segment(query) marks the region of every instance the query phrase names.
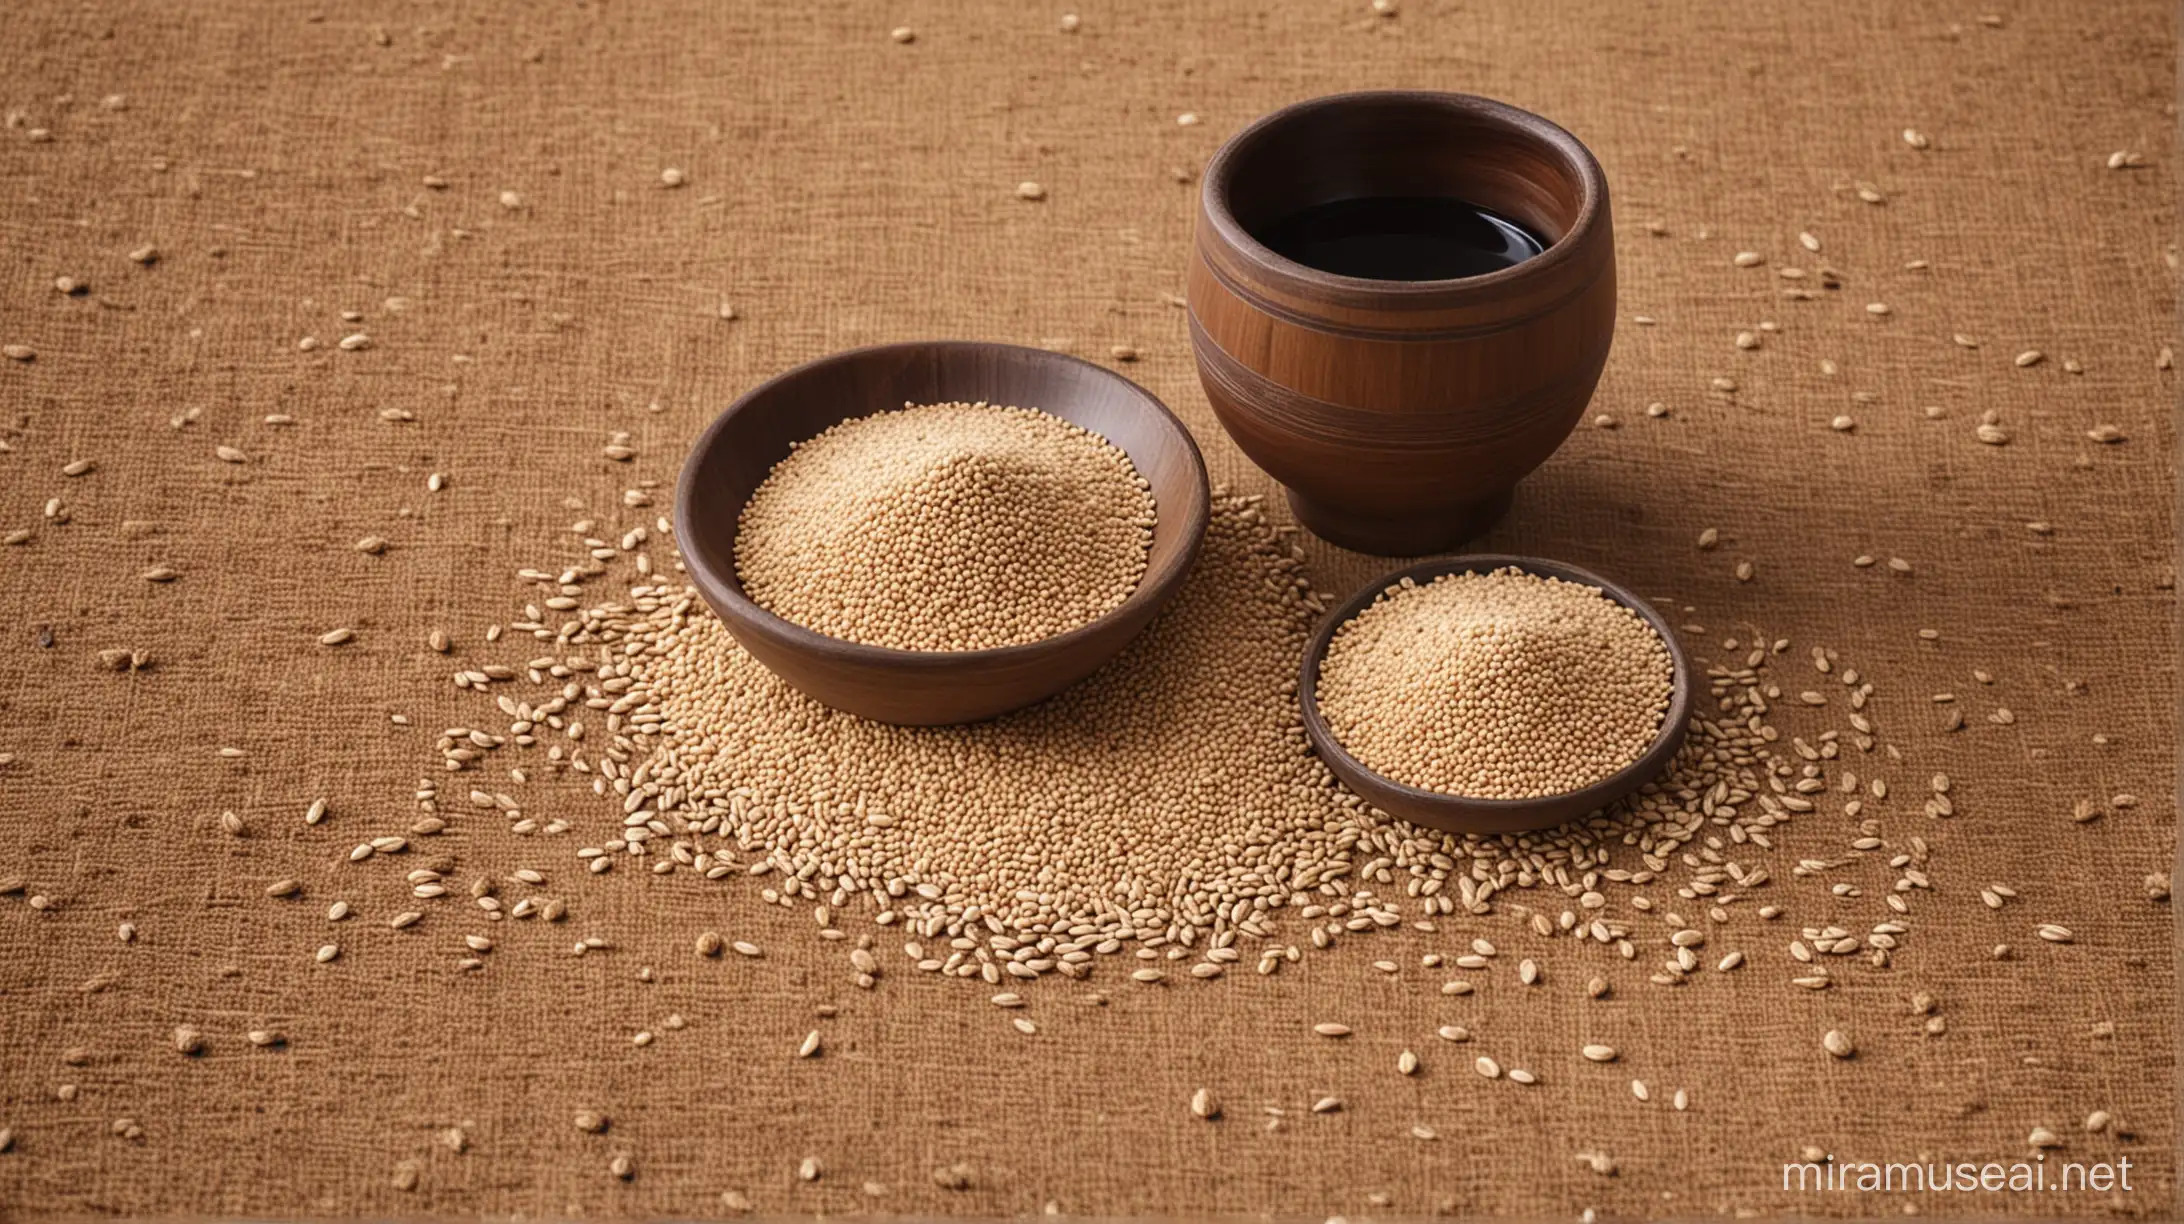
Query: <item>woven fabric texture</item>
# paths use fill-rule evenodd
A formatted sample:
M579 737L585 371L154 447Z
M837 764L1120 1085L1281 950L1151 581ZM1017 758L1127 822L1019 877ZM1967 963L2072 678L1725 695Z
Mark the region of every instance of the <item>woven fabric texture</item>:
M733 1189L763 1213L1520 1217L2173 1212L2176 989L2170 911L2144 888L2174 855L2173 344L2175 7L2152 2L1448 0L1161 3L1004 3L146 3L20 5L0 27L0 343L0 521L0 669L0 917L0 1215L707 1215ZM1891 872L1868 862L1864 897L1831 899L1799 861L1844 859L1855 825L1832 801L1756 858L1773 872L1703 950L1747 949L1745 968L1663 988L1644 975L1669 950L1650 932L1635 963L1533 937L1512 910L1346 940L1277 973L1133 990L1118 966L1024 988L1040 1033L1020 1036L983 986L913 972L885 936L880 987L860 991L804 911L762 905L753 884L581 871L570 851L471 816L431 739L482 714L425 637L442 627L464 652L521 608L520 567L568 560L576 518L619 532L664 511L684 444L734 395L790 365L848 346L939 335L1025 342L1117 362L1193 426L1217 483L1279 497L1217 428L1198 386L1179 308L1199 166L1242 123L1292 99L1382 85L1482 92L1554 117L1595 149L1613 185L1621 292L1618 334L1593 412L1479 547L1592 565L1660 602L1709 662L1779 638L1791 698L1816 645L1872 678L1893 800L1868 803L1891 845L1925 837L1933 854L1891 967L1844 965L1825 992L1789 985L1799 927L1879 923ZM1812 1146L1843 1160L2024 1160L2035 1126L2061 1138L2046 1163L2131 1159L2129 1193L1822 1194L1784 1191L1780 1166ZM450 907L408 939L384 920L410 903L398 873L442 858L455 882L542 866L571 905L562 925L500 923L471 973ZM413 821L420 778L441 783L449 828L395 864L351 866L350 846ZM1434 1030L1458 1022L1521 1054L1542 1083L1487 1082ZM1486 936L1506 948L1473 997L1449 998L1421 960ZM538 812L611 837L617 813L574 786L533 791ZM1312 581L1340 598L1390 565L1309 542ZM761 944L763 958L693 956L706 928ZM1953 819L1919 811L1932 773L1952 777ZM1932 995L1947 1032L1927 1035L1913 994ZM1199 1086L1226 1104L1218 1123L1191 1116ZM1515 956L1547 966L1540 988L1515 984ZM1577 1057L1587 1040L1624 1051L1605 1068ZM1856 1038L1853 1060L1822 1051L1826 1029ZM622 430L638 457L601 457Z

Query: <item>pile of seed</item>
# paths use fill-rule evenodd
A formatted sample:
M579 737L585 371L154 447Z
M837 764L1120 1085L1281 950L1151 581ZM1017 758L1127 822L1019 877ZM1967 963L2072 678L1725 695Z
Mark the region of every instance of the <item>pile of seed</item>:
M1122 451L1090 432L1044 412L982 403L911 406L843 422L798 445L752 494L741 515L737 552L738 576L753 602L795 623L835 638L903 650L964 651L1022 644L1065 633L1115 609L1135 590L1146 568L1156 513L1148 486Z
M1479 798L1518 799L1564 793L1598 782L1631 764L1655 742L1672 694L1673 665L1665 643L1642 617L1591 586L1510 569L1442 575L1422 585L1406 577L1337 629L1325 655L1316 692L1321 712L1336 739L1362 764L1385 777L1420 789Z
M1292 579L1297 562L1252 504L1225 500L1210 524L1198 567L1170 605L1125 653L1090 680L1030 709L983 724L932 729L883 725L819 707L751 659L686 587L637 587L602 662L633 682L619 701L643 727L649 758L631 768L609 757L598 762L603 786L633 795L626 844L645 850L655 818L673 835L697 827L731 841L705 857L740 871L768 861L789 880L816 883L815 899L838 907L859 896L895 919L945 913L1019 930L1079 925L1171 936L1220 912L1242 918L1277 885L1244 881L1253 866L1324 864L1341 852L1323 823L1329 782L1317 762L1302 753L1295 703L1283 694L1315 611Z
M1862 711L1872 684L1845 670L1854 736L1828 730L1790 756L1770 718L1781 693L1766 668L1790 643L1756 644L1740 665L1709 668L1715 715L1693 718L1685 747L1661 779L1589 820L1532 834L1458 838L1387 820L1340 786L1305 747L1294 678L1310 628L1325 606L1305 581L1294 528L1269 525L1253 499L1216 494L1202 558L1172 604L1112 666L1047 703L991 723L955 728L888 727L833 713L799 695L741 651L689 586L660 576L647 549L668 539L667 521L627 532L619 550L598 546L589 519L574 526L591 559L564 568L521 571L548 594L505 628L533 657L465 660L457 687L494 692L506 729L452 728L439 744L447 769L477 771L504 749L544 749L545 763L508 769L516 794L472 790L472 803L505 815L512 833L570 843L594 873L622 868L752 881L765 902L809 909L829 939L852 911L904 934L903 955L920 970L989 980L1089 973L1097 957L1126 954L1138 982L1157 982L1178 968L1209 978L1252 956L1262 974L1353 933L1493 912L1503 892L1539 890L1512 907L1540 938L1567 936L1632 961L1657 935L1608 907L1611 888L1642 912L1655 885L1727 922L1726 905L1772 880L1769 867L1742 859L1827 789L1822 762L1881 749ZM583 781L610 803L617 824L532 818L525 794L557 777ZM599 553L634 555L636 577L627 597L583 605L584 583L610 573ZM1665 913L1675 939L1652 981L1673 986L1701 969L1680 915ZM1890 859L1898 890L1925 887L1923 843ZM879 962L861 935L849 956L859 985L872 984ZM1870 946L1878 959L1903 935L1894 922ZM1834 956L1860 944L1845 931L1824 942ZM1859 844L1882 845L1868 816ZM1825 969L1801 965L1802 975L1825 986Z

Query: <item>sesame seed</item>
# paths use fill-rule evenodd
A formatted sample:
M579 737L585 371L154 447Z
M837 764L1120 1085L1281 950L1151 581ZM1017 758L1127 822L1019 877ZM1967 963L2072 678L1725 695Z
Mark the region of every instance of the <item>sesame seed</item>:
M1623 769L1652 746L1671 695L1672 669L1666 646L1644 620L1597 589L1508 568L1486 573L1453 573L1423 583L1394 586L1337 629L1322 661L1317 697L1330 732L1368 768L1402 783L1442 793L1502 800L1574 791ZM1427 671L1449 678L1469 699L1463 709L1420 702L1389 709L1381 694L1430 690L1421 680ZM1522 695L1542 691L1562 693L1555 734L1524 717ZM1536 639L1529 653L1514 646L1527 625L1556 623L1556 634ZM1493 956L1491 943L1474 941L1475 954ZM1487 635L1507 625L1508 638ZM1566 658L1550 651L1563 642Z

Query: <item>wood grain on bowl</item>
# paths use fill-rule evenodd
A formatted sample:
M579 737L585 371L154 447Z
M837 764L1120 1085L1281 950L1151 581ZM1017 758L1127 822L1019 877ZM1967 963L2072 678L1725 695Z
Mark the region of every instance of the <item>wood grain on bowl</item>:
M1497 834L1545 829L1582 818L1630 794L1662 774L1685 742L1698 680L1671 627L1650 605L1623 587L1576 565L1540 558L1493 554L1475 554L1427 561L1380 576L1324 618L1308 644L1299 679L1299 697L1307 738L1324 763L1351 791L1385 813L1416 824L1459 833ZM1481 799L1424 790L1388 779L1362 764L1335 738L1318 708L1317 693L1321 663L1337 630L1406 577L1421 585L1449 573L1483 573L1507 567L1592 587L1641 616L1665 644L1672 662L1672 693L1656 739L1636 761L1612 775L1580 790L1528 799Z
M1612 344L1615 304L1613 236L1606 179L1592 155L1570 134L1539 116L1485 98L1419 91L1379 91L1312 99L1266 115L1230 139L1206 167L1187 285L1192 342L1205 391L1224 428L1252 460L1282 483L1300 520L1323 539L1359 551L1406 556L1451 548L1491 526L1509 504L1515 483L1547 459L1582 417ZM1549 244L1540 255L1487 275L1449 280L1370 280L1324 272L1278 255L1255 235L1302 208L1371 195L1454 197L1514 219Z
M1064 354L998 343L933 340L840 352L789 371L741 396L700 435L685 461L676 494L674 528L692 581L738 643L783 680L825 705L879 721L922 726L975 721L1033 704L1090 674L1130 643L1187 576L1209 519L1209 494L1202 458L1187 429L1152 394L1115 372ZM1085 626L1039 641L996 649L959 652L911 652L842 641L793 624L753 604L738 583L735 553L739 514L754 489L795 444L845 420L913 403L980 401L1042 410L1098 434L1125 452L1152 489L1157 520L1145 575L1124 603Z

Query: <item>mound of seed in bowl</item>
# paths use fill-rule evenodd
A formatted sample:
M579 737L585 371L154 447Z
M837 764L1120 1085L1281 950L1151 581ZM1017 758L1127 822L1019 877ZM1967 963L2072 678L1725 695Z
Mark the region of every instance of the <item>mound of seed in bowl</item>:
M740 516L737 574L752 601L787 620L834 638L902 650L967 651L1023 644L1058 635L1110 613L1134 592L1147 566L1156 511L1149 487L1123 452L1098 435L1042 411L978 403L916 405L842 422L797 446L754 491Z
M1565 793L1605 779L1636 761L1656 740L1672 694L1673 666L1666 644L1644 619L1597 588L1509 568L1444 575L1423 584L1405 578L1336 630L1321 667L1316 697L1331 733L1361 764L1386 778L1423 790L1486 799L1522 799Z

